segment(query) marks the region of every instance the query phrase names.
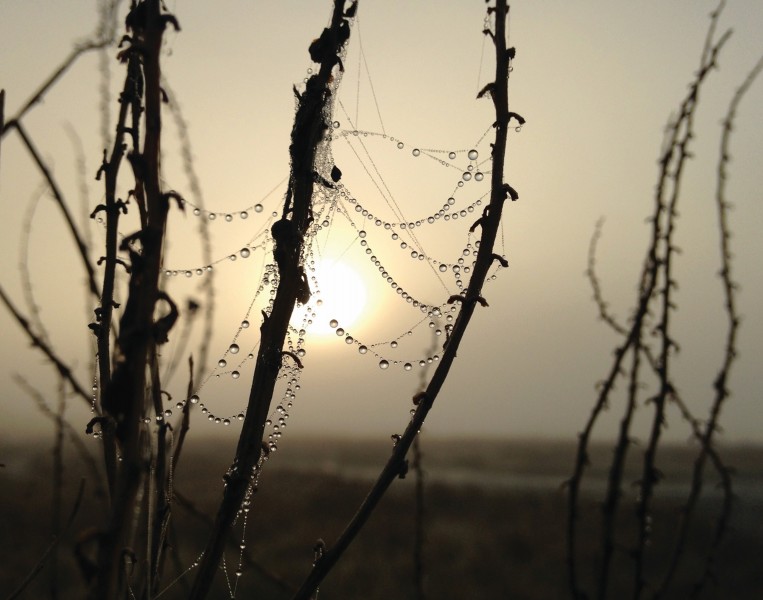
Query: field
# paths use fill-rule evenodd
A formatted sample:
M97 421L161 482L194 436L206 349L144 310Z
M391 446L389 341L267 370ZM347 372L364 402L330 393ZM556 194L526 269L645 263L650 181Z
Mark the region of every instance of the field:
M571 470L574 448L570 443L542 441L436 440L424 437L424 565L426 598L485 598L540 599L568 597L565 560L565 494L562 485ZM388 453L391 440L286 440L267 465L247 523L243 573L238 582L237 598L288 598L310 569L316 540L321 537L330 546L367 492L371 478ZM321 587L320 599L349 599L416 598L414 579L414 473L395 483L370 523ZM52 460L49 446L2 446L0 507L1 547L0 591L5 598L22 581L51 542ZM759 566L763 549L763 449L756 447L726 447L727 462L736 468L736 501L732 524L715 569L716 581L709 584L702 598L747 599L763 597L763 574ZM170 542L174 548L166 566L166 583L189 566L201 550L208 523L199 513L213 516L228 458L216 444L190 443L174 478L178 501L173 510ZM63 519L67 519L81 476L88 477L84 500L70 531L22 598L52 598L51 583L55 572L57 598L82 598L83 580L72 550L78 539L83 557L93 550L87 534L97 523L102 499L83 465L71 459L64 472ZM666 475L654 516L654 537L648 567L650 573L666 561L666 541L673 533L685 489L691 456L685 449L663 449L660 466ZM698 527L670 598L686 598L712 531L714 508L719 498L710 477L698 517ZM608 449L596 449L585 495L580 561L595 565L599 501ZM623 499L621 548L616 557L615 588L631 586L630 557L635 489L625 489ZM232 580L238 561L241 530L238 526L225 562ZM187 596L188 575L159 597L169 599ZM230 597L222 575L212 597ZM634 469L628 480L638 479Z

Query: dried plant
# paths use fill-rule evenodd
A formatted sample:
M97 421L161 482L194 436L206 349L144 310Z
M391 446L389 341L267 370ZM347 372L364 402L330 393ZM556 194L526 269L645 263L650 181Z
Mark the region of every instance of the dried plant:
M678 284L674 275L674 260L680 249L674 243L682 178L691 155L690 146L695 135L693 126L701 88L711 71L716 68L718 54L732 33L728 30L716 39L716 27L723 7L722 3L712 14L699 68L676 114L668 124L660 159L654 211L651 217L651 239L640 278L637 302L627 326L621 323L610 313L595 271L595 255L603 221L598 223L591 241L587 273L601 319L623 338L606 378L597 384L598 394L594 407L580 436L573 474L568 483L568 512L567 551L570 592L575 599L589 598L581 581L581 573L593 566L579 561L581 489L586 468L590 463L591 437L601 415L612 403L616 383L621 377L627 380L626 398L608 472L608 481L602 505L600 553L594 572L594 598L605 599L612 593L613 559L625 536L617 519L621 508L627 456L635 441L634 413L641 402L639 395L649 381L645 368L654 375L657 391L643 403L653 409L652 421L643 455L636 507L636 541L629 553L633 559L632 597L640 598L650 590L655 599L671 594L671 585L679 562L683 557L689 529L703 485L703 471L708 459L719 476L723 490L723 499L712 544L707 552L707 568L695 586L691 597L697 597L706 581L730 515L732 495L730 470L722 461L713 443L721 407L729 394L727 383L730 367L736 354L735 342L739 320L735 307L735 285L731 278L731 255L728 245L730 234L727 218L728 203L724 195L731 123L739 101L761 68L759 63L734 97L724 124L717 178L718 227L721 244L721 275L729 324L723 363L714 385L715 395L705 423L693 416L680 394L670 365L680 346L672 333L671 316L677 308L673 296ZM653 537L653 515L656 489L664 476L658 466L657 456L671 403L677 407L682 418L688 422L699 447L688 497L682 512L672 556L659 583L655 582L647 572L647 556Z
M162 285L169 210L203 209L201 188L194 171L187 128L176 96L162 76L160 61L163 36L168 28L180 31L179 21L160 0L132 0L118 56L125 72L115 127L110 133L108 48L115 39L118 1L101 2L99 26L93 39L79 45L13 117L4 122L4 92L0 90L0 130L15 131L42 175L60 209L86 275L89 298L98 304L90 327L97 347L96 384L89 391L51 342L35 306L29 278L26 285L27 315L0 289L0 297L29 340L52 363L59 377L61 401L53 412L41 394L23 380L18 381L44 415L55 422L53 529L57 537L11 597L18 597L47 563L52 563L51 594L57 594L57 541L72 527L82 494L81 488L69 521L62 523L63 440L72 430L65 418L64 387L92 408L94 415L86 430L100 440L108 501L97 529L79 537L75 552L91 598L159 598L183 580L187 597L199 600L209 596L222 569L232 598L236 594L223 556L226 547L239 551L239 566L249 564L285 594L294 590L260 567L233 534L233 525L246 523L262 470L276 445L265 436L276 384L286 374L295 377L304 364L289 338L294 306L308 303L312 293L307 266L319 216L328 223L347 208L318 206L320 191L341 187L342 173L334 163L327 132L332 129L344 58L359 0L334 0L330 22L309 46L311 59L320 66L294 94L297 107L291 136L290 167L283 208L263 237L269 261L265 274L275 294L262 316L254 371L242 428L215 517L211 519L173 485L189 436L199 382L204 380L215 305L214 281L211 272L201 285L204 335L194 360L189 341L199 305L193 299L181 308ZM723 285L729 324L724 361L717 378L711 413L705 422L697 420L679 394L670 365L678 344L672 335L676 215L700 90L729 34L714 38L718 12L714 14L699 70L668 129L662 152L651 234L633 316L626 326L609 313L595 270L595 252L602 225L598 225L591 243L588 274L602 319L623 338L580 439L573 476L569 482L568 558L570 591L575 598L587 597L579 574L587 566L578 561L580 498L593 432L621 376L627 380L626 402L615 446L603 504L600 563L596 565L595 596L605 599L610 591L626 462L633 439L633 420L646 370L654 376L658 390L649 401L654 413L641 471L634 559L633 596L640 599L648 590L646 565L656 487L660 480L657 455L669 405L676 405L700 444L692 482L670 561L653 597L667 595L684 550L708 461L722 479L725 498L704 573L700 574L696 595L708 578L731 511L731 474L713 444L722 405L729 394L728 380L739 322L735 306L725 188L729 140L738 103L763 65L759 63L734 97L724 124L717 190ZM424 598L424 506L419 432L444 386L477 305L488 308L482 289L495 268L509 266L495 246L506 202L520 196L507 181L505 165L509 131L526 121L509 107L508 87L516 51L508 42L508 2L499 0L488 8L483 34L495 47L495 76L476 96L491 99L494 109L489 201L468 232L478 239L468 282L442 304L454 307L455 322L445 328L446 340L431 375L424 369L405 432L393 436L394 447L361 505L334 543L316 542L314 563L293 598L311 599L370 518L394 481L407 473L410 450L416 479L415 578L417 597ZM101 136L106 147L96 178L103 184L103 200L89 216L104 226L104 246L94 264L89 239L77 223L51 168L23 125L23 120L81 55L91 50L99 51L101 79ZM183 166L188 178L189 198L166 186L162 171L163 104L167 104L181 141ZM175 509L181 509L210 528L207 544L190 567L183 565L176 544ZM189 356L185 399L172 403L166 385ZM206 219L199 228L205 263L213 263ZM162 363L159 356L171 333L177 347L175 357ZM174 431L169 408L181 408ZM98 470L80 446L95 479Z

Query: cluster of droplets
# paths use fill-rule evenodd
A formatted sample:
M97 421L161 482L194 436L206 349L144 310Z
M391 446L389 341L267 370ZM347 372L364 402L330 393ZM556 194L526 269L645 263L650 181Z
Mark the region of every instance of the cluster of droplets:
M472 179L472 171L476 181L482 181L484 174L489 171L475 170L479 154L475 147L455 150L454 149L426 148L412 144L393 136L389 136L385 133L354 129L340 129L341 125L340 121L333 121L334 131L332 135L335 138L344 138L350 141L354 138L368 138L379 137L390 142L400 151L410 149L410 154L415 158L425 156L448 168L454 168L460 171L462 181L468 181ZM465 153L470 163L467 168L457 166L454 162ZM488 127L474 146L480 144L492 127ZM446 155L448 160L440 157Z
M410 329L390 340L371 344L367 344L356 338L340 326L338 319L330 319L329 326L334 330L337 337L342 338L346 345L355 346L359 355L364 356L370 355L378 359L378 365L381 370L387 370L395 366L400 366L404 371L411 372L417 364L421 369L440 360L440 355L436 353L422 358L410 359L396 359L386 352L382 353L384 348L388 348L394 351L400 346L400 340L413 335L413 329L426 323L436 337L444 336L446 342L452 331L456 308L452 305L447 308L441 307L428 308L427 316ZM443 326L439 322L443 317L446 322Z
M272 240L268 226L253 239L241 247L238 251L230 253L218 259L207 265L190 268L174 269L164 269L163 274L167 277L181 277L192 278L194 275L200 277L212 272L216 266L225 263L236 262L239 258L247 259L254 255L256 252L261 251L265 254L269 251L272 246ZM272 221L272 217L268 222L268 224Z
M398 245L401 250L406 251L408 258L422 262L426 261L443 274L450 272L454 278L456 287L461 290L464 286L461 275L468 275L476 263L476 256L480 244L479 240L473 241L468 241L455 263L446 263L430 257L415 249L411 249L409 243L401 239L399 234L393 232L390 237ZM376 256L367 241L367 232L361 228L357 233L360 243L369 259L381 276L403 300L426 313L429 307L412 296L397 283L395 279ZM473 260L467 260L472 256Z
M211 211L198 207L187 201L183 203L192 207L192 215L204 218L211 222L218 221L230 223L237 219L240 220L247 220L252 213L259 214L264 212L264 208L263 204L259 202L242 209L231 212L219 212Z

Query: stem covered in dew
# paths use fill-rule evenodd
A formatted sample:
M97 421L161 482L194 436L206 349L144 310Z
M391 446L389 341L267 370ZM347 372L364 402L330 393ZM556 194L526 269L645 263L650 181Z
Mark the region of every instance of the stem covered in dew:
M203 555L190 597L195 600L207 597L218 568L227 537L245 498L252 489L252 484L262 456L264 430L276 381L281 368L285 338L296 300L305 293L304 270L301 261L307 231L312 219L312 199L316 176L316 159L321 145L325 144L324 133L329 128L333 95L339 74L334 72L341 70L340 54L350 34L349 20L354 13L355 3L345 12L345 0L334 0L331 23L310 46L311 58L320 64L320 69L308 79L304 93L298 97L298 107L291 137L291 174L282 218L273 225L272 232L275 241L274 258L279 270L279 282L271 313L263 315L260 344L246 414L233 463L226 477L226 484L210 538Z

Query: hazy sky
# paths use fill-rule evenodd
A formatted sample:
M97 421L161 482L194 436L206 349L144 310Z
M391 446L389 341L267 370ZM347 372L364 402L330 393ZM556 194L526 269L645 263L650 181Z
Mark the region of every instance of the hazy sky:
M491 308L478 310L447 383L426 425L427 433L517 437L576 436L595 398L594 383L606 374L617 339L599 320L584 273L589 241L597 218L607 217L599 252L599 274L613 311L624 320L630 312L647 240L663 128L698 64L712 1L633 2L533 0L512 3L510 44L518 49L510 86L511 108L528 119L521 132L510 135L506 178L520 193L520 201L506 205L501 248L512 266L484 289ZM492 48L482 34L485 2L361 0L339 96L334 153L350 195L382 221L396 221L379 190L399 204L407 221L426 219L453 195L459 211L487 192L487 178L457 187L472 147L482 150L475 167L489 155L492 102L474 100L478 90L492 79ZM217 218L211 226L216 261L249 244L282 200L294 106L292 84L301 84L311 66L306 48L330 18L330 2L311 0L203 2L167 0L184 30L167 35L163 71L183 107L207 209L223 214L249 209L249 220ZM404 334L398 348L376 346L377 354L401 363L380 371L378 358L331 334L308 337L305 369L287 432L388 434L402 431L431 337L427 322L413 329L423 315L403 302L368 261L354 227L338 217L321 252L338 255L358 272L367 289L364 315L347 331L365 344L386 343ZM719 27L735 29L701 97L696 140L680 207L676 333L682 348L676 364L678 387L697 415L704 417L721 358L724 329L713 194L721 119L732 94L762 52L763 2L731 0ZM37 300L53 341L87 386L94 347L86 327L94 307L82 288L83 273L54 205L14 133L4 138L0 155L0 207L2 214L3 287L23 307L19 265L29 204L39 197L29 242L29 267ZM763 272L761 268L763 212L763 81L759 81L742 104L733 141L728 195L737 207L732 216L735 279L740 282L739 309L744 318L731 383L734 393L724 412L724 440L762 440L760 414ZM86 55L24 121L79 216L90 210L102 197L102 184L92 180L101 158L97 55ZM94 2L0 0L0 86L6 90L6 115L11 117L72 46L95 27ZM21 372L54 402L55 378L4 311L0 311L2 332L2 437L51 429L10 377ZM450 272L440 280L384 229L366 221L346 202L355 225L396 282L420 301L437 305L458 289ZM246 313L258 284L264 256L256 253L217 265L218 309L212 359L222 356ZM471 216L415 229L428 257L455 264L466 243ZM194 215L171 214L167 269L203 268ZM227 374L206 383L200 395L215 415L234 415L244 408L252 373L246 364L235 382ZM168 116L164 179L168 189L188 190ZM178 300L200 296L197 276L168 280L168 291ZM85 153L87 205L79 209L82 193L70 128L76 130ZM357 128L368 152L360 161L340 133ZM259 311L238 340L243 350L255 344ZM668 436L686 440L689 430L673 411ZM75 399L68 415L82 429L88 414ZM185 373L178 373L168 388L176 398L185 394ZM112 58L112 91L121 86L123 70ZM223 427L196 421L195 433L221 433ZM609 435L620 406L615 402L601 435ZM644 437L649 407L641 407L638 436ZM92 225L93 240L102 240L102 230ZM262 214L250 209L262 201Z

